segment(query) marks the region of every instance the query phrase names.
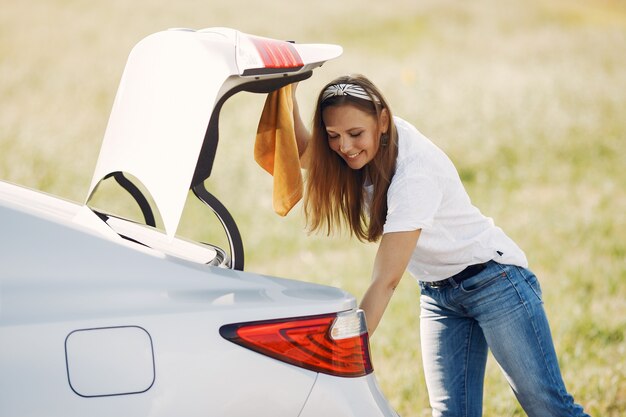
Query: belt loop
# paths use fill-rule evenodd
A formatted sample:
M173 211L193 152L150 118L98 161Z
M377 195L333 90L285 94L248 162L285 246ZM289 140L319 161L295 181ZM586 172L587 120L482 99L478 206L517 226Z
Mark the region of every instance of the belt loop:
M457 289L458 288L460 284L453 278L455 277L451 277L447 279L451 286L455 289Z

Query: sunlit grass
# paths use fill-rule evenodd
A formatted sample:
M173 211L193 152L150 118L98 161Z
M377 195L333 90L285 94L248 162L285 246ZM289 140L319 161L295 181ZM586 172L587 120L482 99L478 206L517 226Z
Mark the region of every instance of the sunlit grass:
M0 178L80 201L85 198L116 89L129 51L137 41L149 34L168 27L228 26L259 35L300 41L338 43L346 49L341 59L328 63L300 86L298 94L305 117L310 115L317 90L336 74L363 72L382 87L396 114L410 121L446 151L455 162L474 202L522 245L542 283L544 298L566 384L593 416L622 417L626 412L626 219L626 5L618 0L488 1L399 1L363 3L356 0L277 3L236 0L228 2L120 0L93 3L76 0L3 0L0 16ZM286 219L274 215L271 206L271 178L251 160L254 135L264 96L241 93L226 103L221 120L222 133L216 163L208 188L221 198L239 222L246 246L246 270L341 286L359 298L367 287L376 246L357 243L346 236L307 236L300 205ZM419 350L419 290L412 277L405 276L372 343L377 376L386 395L403 416L430 415ZM488 362L484 416L523 416L494 360ZM189 203L179 233L199 239L214 239L216 222L206 220L205 208ZM132 203L123 202L114 209L138 215Z

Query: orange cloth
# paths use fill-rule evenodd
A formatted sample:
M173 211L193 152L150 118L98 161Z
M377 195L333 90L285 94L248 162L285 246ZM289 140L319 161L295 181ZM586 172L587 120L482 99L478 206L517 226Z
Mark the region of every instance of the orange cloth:
M254 152L255 161L268 172L273 175L273 203L274 211L284 217L290 210L302 197L303 185L301 169L295 134L293 112L292 85L288 85L272 92L267 97L257 130Z

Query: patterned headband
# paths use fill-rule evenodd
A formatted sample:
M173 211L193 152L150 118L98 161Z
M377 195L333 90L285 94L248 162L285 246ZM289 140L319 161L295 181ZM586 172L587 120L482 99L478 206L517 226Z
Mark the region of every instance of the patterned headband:
M333 84L327 87L324 91L322 97L322 102L333 97L340 96L349 96L366 100L372 101L372 97L366 92L364 88L356 84L346 84L343 83L339 84ZM374 96L374 100L378 103L380 103L379 99Z

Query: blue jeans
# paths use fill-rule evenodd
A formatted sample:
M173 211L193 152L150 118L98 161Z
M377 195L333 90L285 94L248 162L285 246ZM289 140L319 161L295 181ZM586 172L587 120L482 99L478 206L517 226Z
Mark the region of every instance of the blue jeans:
M530 417L543 417L588 416L567 392L560 371L541 297L541 289L536 277L530 270L515 266L504 265L491 261L483 271L459 284L434 289L420 282L421 292L421 341L425 375L433 417L448 416L478 417L482 415L483 386L488 349L490 349L505 375L520 404Z

